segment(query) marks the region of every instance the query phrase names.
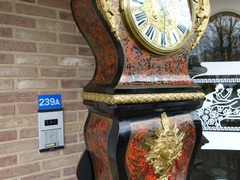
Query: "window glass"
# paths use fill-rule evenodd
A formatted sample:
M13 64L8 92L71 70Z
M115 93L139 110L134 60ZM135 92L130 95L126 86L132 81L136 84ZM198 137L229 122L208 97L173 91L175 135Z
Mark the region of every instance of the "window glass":
M192 52L189 58L189 74L194 82L201 86L206 97L196 111L203 127L203 134L200 147L197 156L195 163L195 167L191 178L195 180L201 179L212 180L218 179L225 180L239 180L240 176L240 145L239 141L240 137L240 16L234 13L228 12L222 12L211 17L208 26L199 43Z

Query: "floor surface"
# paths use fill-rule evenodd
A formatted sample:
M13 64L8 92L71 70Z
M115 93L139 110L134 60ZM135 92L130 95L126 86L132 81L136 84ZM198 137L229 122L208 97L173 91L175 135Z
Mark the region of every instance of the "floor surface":
M192 175L192 179L190 180L240 180L240 151L235 151L209 150L199 150L199 151L196 158L196 162Z

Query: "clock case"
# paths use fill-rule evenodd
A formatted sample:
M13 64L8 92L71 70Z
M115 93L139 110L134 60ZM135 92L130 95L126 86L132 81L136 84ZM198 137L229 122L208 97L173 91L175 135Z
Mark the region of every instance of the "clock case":
M90 2L82 0L81 3L78 1L73 1L72 12L76 23L81 33L89 45L94 55L96 67L94 75L92 79L84 88L84 92L90 92L112 94L158 93L179 92L197 92L201 91L201 87L192 82L188 74L188 57L191 50L194 38L194 33L189 38L187 42L178 51L168 55L164 55L153 53L146 49L136 40L135 36L127 26L124 20L122 13L120 9L118 0L108 1L110 3L109 8L110 9L102 13L98 5L101 5L100 0ZM106 20L103 14L106 16L110 14L112 27L109 26L110 22L106 21ZM194 22L197 19L193 15ZM192 29L196 28L194 25Z
M81 33L89 45L94 55L96 67L94 75L92 79L83 89L83 102L88 108L88 116L85 123L84 130L84 137L87 149L83 154L77 168L77 175L78 179L104 179L125 180L135 176L142 177L146 176L150 171L143 172L139 169L131 174L131 166L127 162L127 154L130 154L130 163L135 162L133 156L136 152L130 153L130 145L139 129L135 131L131 128L134 124L138 124L148 132L153 132L154 128L146 125L154 119L158 119L162 113L166 112L169 117L178 117L187 116L191 118L187 119L181 118L176 123L181 132L189 135L184 138L184 149L182 153L186 157L181 166L175 164L171 171L173 179L180 179L190 179L197 150L199 146L202 131L200 122L194 111L200 103L199 99L203 98L200 86L192 82L187 71L187 65L188 57L192 47L196 42L199 36L198 27L202 23L202 19L197 17L203 3L201 0L192 0L192 2L201 4L195 6L194 19L193 34L182 48L172 54L166 55L162 55L150 52L138 43L125 23L120 9L118 0L71 0L72 13L76 23ZM144 160L143 156L136 156L137 159ZM141 150L142 143L137 145ZM148 168L147 162L143 164Z

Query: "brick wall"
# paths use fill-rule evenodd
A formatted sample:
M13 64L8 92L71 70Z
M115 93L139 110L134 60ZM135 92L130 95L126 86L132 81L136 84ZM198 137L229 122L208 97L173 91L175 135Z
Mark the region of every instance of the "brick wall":
M19 180L46 180L51 179L72 180L76 180L75 173L75 169L85 147L83 139L83 127L87 113L86 107L82 104L82 100L80 94L84 85L90 80L94 70L94 60L91 51L75 25L70 10L70 0L0 0L0 179ZM62 96L64 112L65 140L65 148L61 150L39 153L38 148L38 130L37 98L39 94L54 94L59 92Z

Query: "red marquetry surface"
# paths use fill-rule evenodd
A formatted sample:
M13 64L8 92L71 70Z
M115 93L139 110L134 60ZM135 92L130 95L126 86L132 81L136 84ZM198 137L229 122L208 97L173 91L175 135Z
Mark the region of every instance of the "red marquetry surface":
M75 18L84 36L87 40L92 48L93 52L95 56L96 64L96 74L94 77L95 83L110 83L114 78L116 71L117 65L118 65L116 52L115 47L113 43L110 38L108 33L102 24L98 16L95 11L94 12L93 6L90 0L73 0L73 7Z
M107 142L109 133L112 125L112 121L110 120L105 119L96 115L97 116L92 116L87 126L86 143L89 151L90 151L94 169L96 179L100 180L104 180L109 179L107 180L112 180L111 168L110 168L108 156L107 151Z
M103 26L108 26L107 23L103 25L95 11L92 4L95 1L87 0L74 0L74 6L75 18L84 36L94 51L96 62L96 73L92 83L110 84L116 78L121 78L116 80L118 82L118 86L123 86L127 88L128 86L149 85L156 87L189 85L193 85L193 84L188 74L187 65L188 57L190 52L191 42L187 42L178 52L166 56L154 54L142 47L140 43L137 42L124 22L120 10L118 0L111 0L111 11L114 16L114 27L119 37L117 45L113 43L113 37L117 43L117 39L112 35L116 32L110 32L108 27ZM121 76L115 76L118 68L122 68L122 72ZM122 51L119 55L120 49L119 45L122 46ZM112 33L111 37L108 33ZM118 52L116 49L117 46Z

